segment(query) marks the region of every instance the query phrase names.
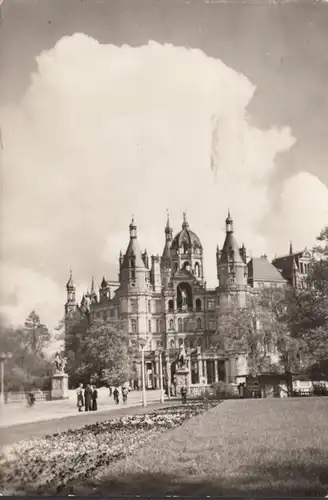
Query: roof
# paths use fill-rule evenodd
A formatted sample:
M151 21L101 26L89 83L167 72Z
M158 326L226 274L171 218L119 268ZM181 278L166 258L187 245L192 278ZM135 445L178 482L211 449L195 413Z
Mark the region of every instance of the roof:
M276 267L268 261L264 256L260 258L253 258L249 261L247 265L248 269L248 278L257 281L262 281L285 282L285 280Z
M142 254L140 248L137 238L130 238L130 239L126 252L124 256L123 261L121 268L123 268L130 267L129 263L129 259L134 258L134 264L135 268L145 268L145 266L144 262L142 258Z
M183 219L182 229L174 238L171 245L171 249L177 250L179 248L185 243L187 244L188 248L197 248L202 249L202 245L198 236L194 232L189 229L189 225L186 219L186 215L184 213L184 221Z
M241 257L239 247L236 239L233 232L227 232L224 244L221 253L220 263L227 263L231 261L233 261L236 263L243 263L243 261ZM230 254L232 254L230 259Z

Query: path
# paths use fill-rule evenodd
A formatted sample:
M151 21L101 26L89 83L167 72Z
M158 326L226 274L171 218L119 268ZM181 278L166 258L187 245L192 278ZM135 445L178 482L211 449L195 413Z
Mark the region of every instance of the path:
M177 404L177 401L167 401L163 404L157 402L149 403L148 407L134 406L121 406L113 408L109 410L105 410L87 413L79 413L66 417L50 420L50 419L37 422L36 421L18 425L14 425L9 428L0 428L0 442L2 446L10 445L22 440L26 440L52 434L66 431L72 429L77 429L89 424L97 423L126 415L130 415L144 413L158 409L173 404Z
M74 416L77 414L76 397L75 391L72 391L68 400L46 401L36 402L35 406L31 408L27 407L26 402L12 403L5 405L0 409L0 428L9 428L15 425L63 418L70 416ZM100 389L98 399L98 413L105 410L107 411L119 408L108 395L108 390L104 390ZM142 401L142 393L139 391L133 391L129 393L127 407L141 405ZM149 403L160 402L160 391L154 390L146 392L146 398Z

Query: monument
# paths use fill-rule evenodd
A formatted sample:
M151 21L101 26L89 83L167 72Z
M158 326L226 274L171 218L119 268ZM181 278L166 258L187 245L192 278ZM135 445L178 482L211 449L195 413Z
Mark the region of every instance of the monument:
M65 367L67 362L65 358L62 358L58 352L57 352L54 359L55 371L52 377L52 383L51 398L52 400L59 399L69 399L68 382L68 376L65 372Z
M176 391L176 395L180 395L181 388L184 387L187 389L187 394L189 394L189 368L187 364L187 358L184 344L180 348L180 349L177 361L177 367L175 375Z

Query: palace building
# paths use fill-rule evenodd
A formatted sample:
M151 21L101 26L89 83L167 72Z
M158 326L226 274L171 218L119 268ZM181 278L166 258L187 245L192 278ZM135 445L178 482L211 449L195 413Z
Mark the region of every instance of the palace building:
M104 320L119 319L125 324L133 344L142 336L145 340L146 388L158 387L159 361L159 351L164 350L164 367L167 383L173 383L178 349L184 345L187 350L190 384L210 384L220 380L231 382L247 374L247 364L244 359L232 360L222 359L210 349L210 338L216 330L219 312L231 304L246 305L247 296L255 289L270 286L277 287L289 285L300 287L312 255L307 250L294 254L291 247L288 257L276 258L271 264L265 255L259 258L248 259L245 245L239 247L234 232L233 221L229 212L226 221L226 237L221 249L217 245L216 256L218 287L208 289L204 277L203 246L197 234L192 231L184 213L181 229L174 237L168 217L164 233L164 242L162 255L148 257L147 251L142 252L139 245L136 225L133 219L129 227L129 241L125 253L120 253L118 282L102 279L98 294L92 278L91 291L84 295L80 304L76 303L76 289L71 273L67 286L67 300L65 307L66 329L68 330L75 317L87 317L90 322L100 318Z

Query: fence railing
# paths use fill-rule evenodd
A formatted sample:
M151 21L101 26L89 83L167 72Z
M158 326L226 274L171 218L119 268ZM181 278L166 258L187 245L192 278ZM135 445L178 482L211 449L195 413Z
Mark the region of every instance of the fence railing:
M5 393L4 397L5 403L24 403L27 399L27 394L29 393L21 392L8 392L10 393ZM33 393L35 397L36 401L47 401L51 399L51 392L49 391L30 391L30 393Z

